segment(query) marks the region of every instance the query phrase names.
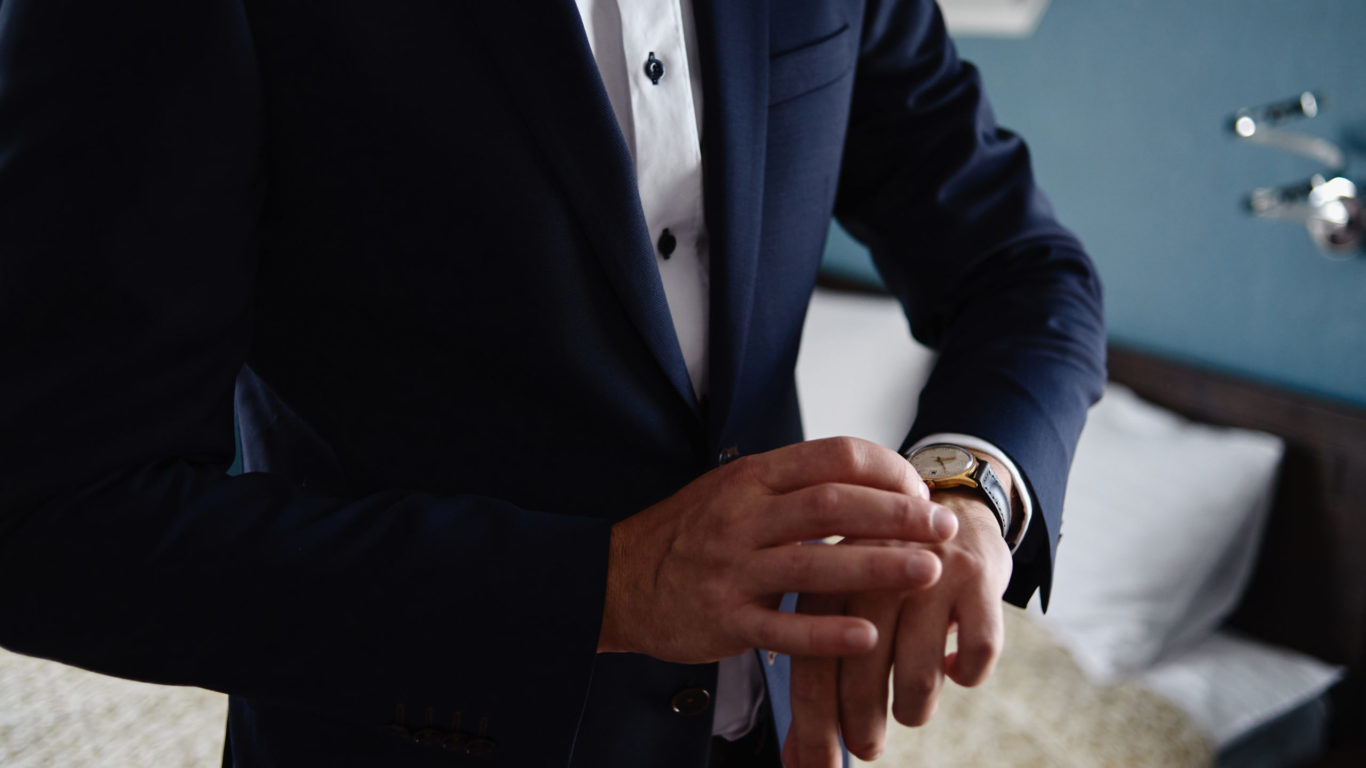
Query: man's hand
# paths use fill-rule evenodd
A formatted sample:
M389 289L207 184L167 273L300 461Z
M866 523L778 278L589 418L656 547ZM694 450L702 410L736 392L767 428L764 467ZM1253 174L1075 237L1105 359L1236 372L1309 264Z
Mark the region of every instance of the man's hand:
M885 744L889 676L894 684L893 714L898 721L909 726L923 725L933 715L945 675L965 687L979 684L989 677L1004 641L1001 599L1010 577L1012 561L993 512L971 491L946 490L934 492L934 500L953 509L961 523L956 537L938 544L878 542L890 548L933 552L940 558L944 571L938 583L929 590L867 592L847 595L803 594L797 610L813 615L842 615L866 618L878 628L878 640L872 652L840 659L793 657L791 686L793 722L782 752L788 768L827 768L840 765L839 735L852 753L864 760L876 759ZM958 652L945 656L947 635L957 627Z
M941 572L940 556L932 547L804 546L800 543L837 534L859 540L895 539L932 545L952 537L958 523L952 513L913 491L922 483L900 454L852 437L806 442L738 460L704 475L664 501L613 526L607 592L598 652L630 651L680 663L707 663L758 647L798 656L831 657L867 653L879 642L879 630L867 617L781 613L777 607L784 592L845 594L878 591L913 594L937 582Z

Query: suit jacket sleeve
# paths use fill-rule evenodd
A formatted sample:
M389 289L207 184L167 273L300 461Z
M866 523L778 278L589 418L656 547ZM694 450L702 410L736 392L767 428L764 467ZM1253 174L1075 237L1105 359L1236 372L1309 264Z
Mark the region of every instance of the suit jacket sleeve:
M257 70L239 2L151 0L122 4L68 0L8 0L0 6L0 472L0 642L12 649L134 679L192 685L304 706L366 726L383 727L402 704L408 712L463 710L467 723L486 718L491 737L508 737L515 722L536 730L527 764L550 764L568 754L579 714L592 667L601 615L609 527L605 521L531 512L489 498L442 498L396 491L352 499L318 496L270 474L224 475L233 455L232 399L248 336L254 264L253 232L265 190Z
M1037 588L1046 607L1068 468L1088 407L1098 398L1104 375L1104 332L1099 281L1079 242L1054 220L1049 205L1034 183L1027 149L1019 138L997 127L975 68L958 59L935 4L927 0L870 3L865 20L836 212L843 226L869 246L888 287L903 301L915 337L940 351L940 360L921 395L918 416L906 444L932 432L975 434L998 445L1020 468L1036 506L1036 516L1018 551L1007 599L1022 606Z

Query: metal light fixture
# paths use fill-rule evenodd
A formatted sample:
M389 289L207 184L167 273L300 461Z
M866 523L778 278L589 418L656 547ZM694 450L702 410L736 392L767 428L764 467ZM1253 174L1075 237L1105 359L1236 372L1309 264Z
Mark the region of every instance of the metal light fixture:
M1330 258L1343 259L1366 253L1366 213L1355 184L1343 175L1347 165L1347 154L1335 143L1322 138L1284 130L1281 125L1292 120L1311 119L1319 114L1322 98L1317 92L1305 91L1295 98L1238 110L1229 122L1230 131L1241 140L1286 151L1312 159L1324 166L1324 170L1299 183L1254 189L1245 199L1246 206L1256 217L1293 221L1305 225L1314 243Z

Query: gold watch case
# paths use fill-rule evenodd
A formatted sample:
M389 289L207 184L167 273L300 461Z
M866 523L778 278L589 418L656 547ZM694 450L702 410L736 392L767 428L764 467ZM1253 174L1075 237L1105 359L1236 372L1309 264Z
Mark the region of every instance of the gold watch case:
M978 460L975 455L960 446L940 443L923 446L908 458L911 464L929 488L967 487L974 488L978 486L975 476L978 465Z

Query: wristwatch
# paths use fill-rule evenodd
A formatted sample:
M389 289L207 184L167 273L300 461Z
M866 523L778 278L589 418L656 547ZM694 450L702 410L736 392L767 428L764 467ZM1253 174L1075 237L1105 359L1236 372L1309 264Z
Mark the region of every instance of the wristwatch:
M1005 489L988 462L979 460L972 452L960 446L947 443L937 443L923 446L906 457L928 487L934 489L961 487L976 490L984 499L997 518L1003 537L1007 537L1012 523L1011 506Z

